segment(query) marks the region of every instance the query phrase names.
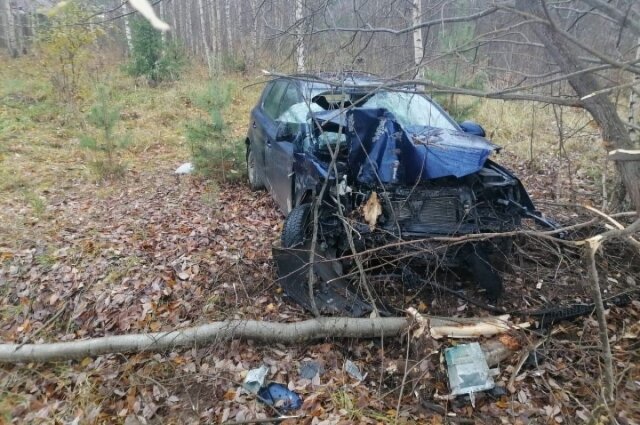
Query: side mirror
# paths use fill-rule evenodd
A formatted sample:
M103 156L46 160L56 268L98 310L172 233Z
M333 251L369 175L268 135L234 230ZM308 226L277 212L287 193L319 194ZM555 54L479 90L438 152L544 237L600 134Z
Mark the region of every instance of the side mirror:
M466 133L482 137L486 137L486 133L483 127L479 124L472 121L464 121L460 123L459 124L460 128Z

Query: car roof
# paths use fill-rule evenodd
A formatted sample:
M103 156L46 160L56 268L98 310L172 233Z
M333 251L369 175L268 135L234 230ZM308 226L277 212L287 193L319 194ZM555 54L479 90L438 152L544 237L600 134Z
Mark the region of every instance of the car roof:
M279 80L288 80L296 83L302 92L304 97L309 98L326 91L332 91L343 85L347 87L351 91L357 91L358 87L369 88L379 87L393 83L398 83L397 80L385 78L370 73L359 71L337 71L335 72L303 73L291 74L277 78ZM408 84L401 87L396 86L397 89L412 90L416 90L415 86Z
M349 72L323 72L311 74L312 73L303 73L291 74L283 78L297 81L300 86L309 87L335 87L336 85L357 86L377 86L387 84L392 80L386 79L369 73L363 72L347 71Z

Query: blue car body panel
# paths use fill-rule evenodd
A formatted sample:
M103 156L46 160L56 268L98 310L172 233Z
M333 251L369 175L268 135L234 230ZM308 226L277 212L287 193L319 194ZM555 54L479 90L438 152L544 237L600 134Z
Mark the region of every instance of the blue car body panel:
M478 172L496 147L481 137L462 132L423 126L402 127L391 113L383 109L353 109L347 113L349 149L349 164L352 169L359 169L357 177L360 182L366 184L387 183L399 183L411 184L419 181L451 176L459 178Z

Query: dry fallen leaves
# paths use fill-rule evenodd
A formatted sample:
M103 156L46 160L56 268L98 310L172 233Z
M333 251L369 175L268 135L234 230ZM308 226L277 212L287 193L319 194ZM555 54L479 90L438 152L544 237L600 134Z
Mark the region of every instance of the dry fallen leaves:
M378 217L382 214L382 208L377 194L374 190L365 204L363 208L363 212L365 220L368 224L370 229L374 231L377 221Z

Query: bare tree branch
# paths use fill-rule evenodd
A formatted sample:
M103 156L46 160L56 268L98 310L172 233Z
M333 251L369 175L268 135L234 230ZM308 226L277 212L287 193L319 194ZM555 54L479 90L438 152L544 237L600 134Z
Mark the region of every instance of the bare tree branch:
M593 7L602 10L612 17L619 21L622 28L627 27L637 35L640 35L640 16L633 10L629 9L628 14L623 13L616 7L609 3L599 0L581 0Z
M427 28L436 25L451 23L470 22L498 11L498 7L491 7L480 12L470 15L444 18L423 22L419 24L397 30L395 29L384 27L364 27L360 28L350 27L335 27L318 29L313 32L313 34L317 34L327 32L376 33L386 33L396 35L406 34L414 31L418 29ZM305 34L310 36L310 33Z

